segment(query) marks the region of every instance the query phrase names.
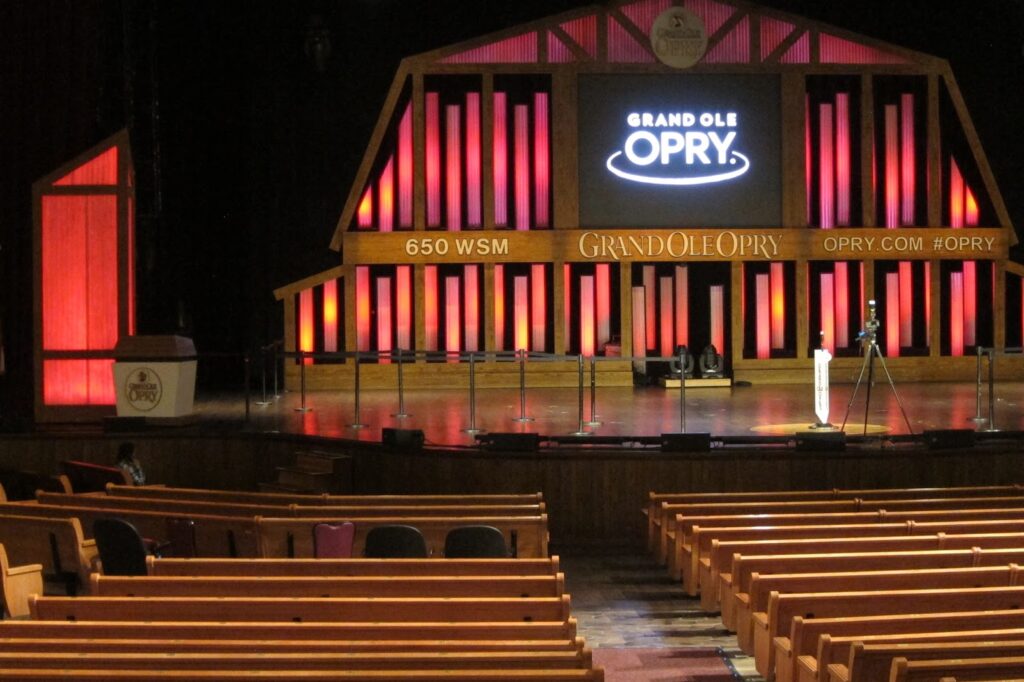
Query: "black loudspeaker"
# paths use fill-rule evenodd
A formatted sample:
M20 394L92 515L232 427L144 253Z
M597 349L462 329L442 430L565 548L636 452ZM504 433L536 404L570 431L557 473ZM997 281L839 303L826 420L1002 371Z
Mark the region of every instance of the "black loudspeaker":
M940 430L924 430L923 435L924 441L928 448L933 450L940 449L971 449L975 444L976 431L969 429L942 429Z
M709 452L711 448L710 433L696 432L698 433L665 433L661 434L661 448L662 452Z
M414 430L387 428L382 428L382 444L387 447L396 449L413 450L421 450L424 444L424 432L421 430Z
M486 449L491 451L514 452L536 452L539 448L539 435L535 433L526 433L513 432L509 433L490 433L476 436L476 441Z
M832 432L826 432L808 432L795 434L795 447L797 451L834 452L841 452L846 450L846 434L840 431Z

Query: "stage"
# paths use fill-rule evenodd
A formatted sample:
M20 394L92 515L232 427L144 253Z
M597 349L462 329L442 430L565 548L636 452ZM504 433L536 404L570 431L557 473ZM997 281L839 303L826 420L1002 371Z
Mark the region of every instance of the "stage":
M284 392L276 399L268 393L269 405L260 405L262 394L254 393L246 430L375 442L380 442L382 428L422 429L427 444L458 447L475 444L474 435L465 432L472 422L467 390L413 388L405 390L404 411L410 416L399 418L399 396L396 390L362 390L358 421L366 426L354 429L355 403L352 391L310 391L306 396L308 411L300 412L301 398L299 392ZM685 409L686 431L733 437L779 436L807 430L815 421L811 385L741 385L730 388L687 388ZM579 390L562 388L526 388L525 414L534 421L518 422L522 410L518 389L485 388L476 391L475 426L487 432L534 432L546 437L564 437L579 430ZM584 425L584 431L599 436L652 437L681 431L680 390L651 387L597 387L596 410L598 425ZM940 429L988 429L988 422L976 423L976 385L967 383L911 383L895 385L914 433ZM900 408L886 380L874 384L867 421L869 434L908 434ZM995 426L1002 431L1024 431L1024 382L1003 382L995 386ZM199 397L196 412L201 425L244 421L244 399L240 396ZM837 427L843 422L854 384L832 385L830 421ZM864 434L866 383L863 383L851 407L845 431L850 436ZM584 390L583 422L592 421L589 384ZM988 387L982 389L981 415L988 416Z

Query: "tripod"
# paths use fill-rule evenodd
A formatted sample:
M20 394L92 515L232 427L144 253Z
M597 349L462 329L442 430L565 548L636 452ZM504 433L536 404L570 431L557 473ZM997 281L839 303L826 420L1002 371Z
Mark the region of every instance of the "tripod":
M869 308L869 318L865 325L865 330L860 333L859 337L862 341L865 350L863 363L846 411L840 430L844 431L853 404L855 400L866 371L868 375L868 382L866 390L863 430L863 435L867 434L868 419L872 387L874 383L874 361L877 357L884 371L890 387L899 407L909 433L914 433L903 404L877 342L877 334L880 324L876 316L876 308L875 301L871 300L868 304Z

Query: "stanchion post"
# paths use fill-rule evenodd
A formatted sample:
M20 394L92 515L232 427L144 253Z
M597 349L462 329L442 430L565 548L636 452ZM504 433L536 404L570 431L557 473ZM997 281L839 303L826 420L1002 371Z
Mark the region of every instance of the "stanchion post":
M400 349L397 352L397 379L398 401L398 411L391 416L397 418L406 418L411 415L406 412L404 402L404 382L403 359L404 351Z
M520 423L526 423L534 421L534 419L526 415L526 382L525 363L528 353L527 349L520 349L516 351L519 363L520 395L520 416L513 420Z
M687 429L686 422L686 380L685 351L680 353L679 358L680 366L681 370L680 383L679 410L680 408L680 432L685 434Z
M247 350L243 357L244 367L245 395L245 421L249 422L251 414L251 358L250 354Z
M280 346L276 341L273 345L273 371L274 399L280 399L279 382L279 364L281 359L279 355Z
M981 415L982 403L982 365L983 347L979 344L976 348L976 413L974 417L968 419L968 421L972 421L976 423L982 423L988 420Z
M255 403L257 405L263 407L268 406L270 402L267 397L267 350L268 346L265 346L260 348L261 362L261 400Z
M584 375L584 356L581 354L577 356L578 366L578 429L569 435L582 436L590 435L589 432L584 431L584 391L583 387Z
M482 429L477 428L476 423L475 398L475 353L470 351L469 356L469 427L463 430L464 433L471 434L483 433Z
M602 423L598 418L596 411L596 360L592 355L590 358L590 420L584 424L593 427L602 425Z
M994 375L995 348L988 348L987 352L989 364L988 371L988 389L989 395L988 418L988 428L982 430L988 432L1000 431L997 427L995 418Z
M354 355L354 385L353 420L349 427L355 429L364 428L366 425L361 422L360 387L360 352L356 351Z
M300 349L299 353L300 367L300 407L294 409L299 412L307 412L311 410L306 404L306 365L305 361L306 351Z

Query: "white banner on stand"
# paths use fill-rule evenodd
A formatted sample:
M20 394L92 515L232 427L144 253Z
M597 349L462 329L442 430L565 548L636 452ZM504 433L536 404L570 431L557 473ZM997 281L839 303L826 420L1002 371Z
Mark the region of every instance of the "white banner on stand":
M818 419L818 425L828 424L830 406L829 387L829 366L832 356L827 349L817 349L814 353L814 366L815 378L814 382L815 398L815 413Z

